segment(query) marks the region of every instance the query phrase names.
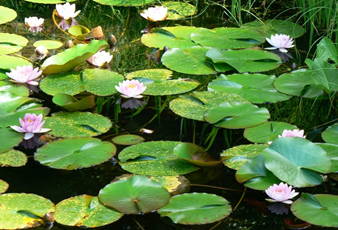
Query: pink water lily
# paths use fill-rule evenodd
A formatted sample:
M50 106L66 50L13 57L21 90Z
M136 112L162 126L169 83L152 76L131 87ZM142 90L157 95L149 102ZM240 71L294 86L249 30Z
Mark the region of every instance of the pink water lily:
M43 18L33 17L28 17L30 18L25 18L25 25L30 28L28 29L33 32L38 32L42 30L42 29L41 25L42 26L44 22L44 19Z
M274 202L281 202L287 204L291 204L293 200L289 200L300 194L293 189L292 190L292 186L288 186L288 184L281 182L279 185L275 184L266 189L265 192L271 199L266 199L267 201Z
M33 70L33 66L29 65L25 66L21 66L23 67L18 66L16 70L15 69L11 69L11 72L7 73L6 72L7 76L11 78L13 82L20 83L26 83L32 85L38 85L38 82L34 80L39 77L42 73L43 72L38 70L40 69L38 67L34 69Z
M99 67L104 65L112 60L113 56L108 52L103 51L99 51L87 60L90 64L97 66L99 66Z
M56 6L57 14L62 18L66 20L73 18L75 18L81 11L79 10L75 12L76 8L76 6L77 5L73 4L72 5L68 2L64 4L56 4Z
M272 35L270 39L268 38L266 38L267 42L271 44L274 47L269 47L264 49L273 50L278 49L282 52L285 53L289 52L285 49L294 47L293 43L293 39L288 35L280 34L274 34L276 35Z
M116 89L120 92L122 97L127 98L141 98L144 96L140 95L146 90L146 86L143 86L143 83L141 83L137 80L126 80L121 83L119 83L119 86L115 86Z
M42 114L38 115L38 116L35 114L26 113L23 121L20 117L19 120L21 127L19 126L13 125L15 126L9 126L13 129L18 132L25 133L24 138L26 140L27 140L33 137L35 133L42 133L50 131L51 129L46 128L42 128L43 124L44 126L45 121L42 121L43 118Z
M304 134L304 130L300 130L296 129L292 130L287 130L285 129L282 134L283 135L278 135L279 138L284 137L297 137L306 138L306 136Z
M159 6L155 6L157 7L150 7L146 10L143 11L143 13L140 13L141 16L150 21L154 22L158 21L162 21L166 19L168 16L167 11L167 7Z

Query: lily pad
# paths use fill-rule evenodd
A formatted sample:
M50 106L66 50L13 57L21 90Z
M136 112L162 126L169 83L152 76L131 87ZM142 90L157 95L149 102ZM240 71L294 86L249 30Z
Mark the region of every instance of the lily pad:
M0 179L0 194L6 192L9 186L8 183Z
M60 4L68 2L74 2L77 0L26 0L24 1L36 3L49 4Z
M282 135L282 134L285 129L288 130L292 130L297 129L297 127L293 125L283 122L277 122L269 121L271 122L266 122L262 124L253 127L247 128L245 129L244 133L244 137L250 141L256 143L268 143L269 141L273 141L279 137L277 136Z
M271 102L275 103L279 101L289 100L291 96L283 94L279 92L274 88L273 83L277 78L273 75L253 74L243 73L245 74L220 75L218 79L214 80L208 84L208 90L210 91L214 90L220 92L235 93L243 97L253 103L260 103Z
M17 15L16 11L7 7L1 6L0 7L0 24L3 24L9 22L13 20L17 17Z
M1 202L0 211L0 229L19 229L36 227L44 224L43 218L45 214L50 213L54 213L55 209L54 204L49 200L43 197L34 194L16 193L9 193L0 195L0 204Z
M260 44L265 42L265 37L259 33L248 29L236 28L228 28L222 27L211 30L205 28L201 28L200 30L196 32L191 34L191 39L202 46L206 46L213 47L221 49L239 49L248 48L260 45Z
M39 40L41 41L37 41L32 45L35 47L43 46L44 47L47 49L57 49L63 46L63 43L59 41L55 40Z
M218 127L233 129L245 128L254 126L266 122L270 117L269 111L265 108L260 108L257 106L250 103L236 102L225 102L217 106L213 107L206 111L204 118L206 121Z
M190 188L190 182L186 177L182 176L166 176L156 177L150 176L149 178L157 182L165 188L167 189L171 196L173 196L179 194L188 192Z
M62 139L48 144L38 149L34 156L34 159L44 165L52 168L70 170L85 168L100 164L112 158L116 152L116 147L112 143L108 142L104 142L99 139L93 138L74 138L72 139Z
M111 121L107 118L98 114L91 113L87 112L81 112L75 111L77 112L60 112L52 114L52 117L47 117L44 127L49 127L47 128L53 129L48 133L55 136L60 137L83 137L96 136L106 132L110 129L112 125Z
M44 61L41 67L44 74L50 74L64 72L74 69L77 66L81 64L91 57L91 56L104 47L109 46L105 40L93 40L88 44L79 44L75 46L48 58Z
M179 20L183 19L188 16L190 16L196 14L197 9L195 6L185 2L176 2L170 1L168 2L163 2L163 6L168 8L168 16L166 20Z
M73 226L89 228L93 228L103 226L114 222L120 219L123 215L123 214L115 210L103 205L98 199L98 197L94 197L89 195L82 195L63 200L56 205L56 211L54 215L55 220L60 224L69 226Z
M99 196L98 196L101 202L108 206L112 207L119 211L123 213L133 214L148 213L162 207L168 203L170 196L169 192L163 187L158 183L144 176L139 175L135 175L125 180L120 180L109 184L99 191Z
M141 42L145 45L149 47L153 47L162 49L166 46L170 48L179 48L183 49L199 45L191 41L190 36L192 33L196 32L201 28L182 26L178 26L176 27L170 27L154 28L150 30L150 33L144 34L143 34L141 38Z
M171 110L176 114L182 117L195 120L204 121L204 115L207 110L222 103L222 102L229 101L248 102L247 100L238 95L229 93L220 92L212 91L214 92L206 91L201 92L193 92L189 94L183 95L171 101L169 105Z
M12 128L9 127L5 128L0 128L0 139L2 143L1 142L0 149L0 153L7 151L11 149L15 146L17 146L23 139L24 135L25 134L14 131ZM1 156L0 154L0 158L1 160Z
M174 148L174 154L180 158L185 160L195 165L203 167L204 166L213 166L221 163L221 161L217 161L215 160L203 149L201 147L191 143L181 143Z
M332 165L330 172L331 173L337 173L338 171L338 145L334 144L326 143L317 143L320 147L324 149L331 159Z
M118 159L119 157L121 167L125 170L136 174L158 176L173 176L186 174L195 171L199 169L199 168L188 162L177 157L173 152L174 148L182 142L166 141L157 141L155 142L145 142L125 148L119 154Z
M59 93L54 96L52 100L55 104L61 106L69 111L73 111L84 110L95 106L95 99L94 95L91 95L83 98L79 100L72 96L65 94Z
M137 135L127 134L125 135L120 135L113 138L112 137L112 142L119 145L132 145L137 144L146 140L142 137Z
M338 144L338 123L333 124L335 125L329 126L324 132L323 131L321 135L324 141L329 143Z
M153 0L93 0L96 2L104 5L115 6L126 6L124 7L131 6L140 6L149 4L155 1Z
M263 150L269 146L268 144L252 144L248 145L242 145L233 147L222 152L220 156L223 161L224 165L230 168L235 170L239 170L243 165L251 159L261 154Z
M298 218L302 220L310 223L316 225L328 227L338 227L338 218L337 220L338 213L337 206L338 200L338 196L327 194L320 194L312 195L308 193L302 193L302 196L292 204L291 209L292 213Z
M212 223L223 219L230 214L232 209L227 200L222 197L213 194L201 193L188 193L184 194L175 196L170 199L169 204L158 210L158 213L163 217L169 217L175 223L183 224L188 225L192 225Z
M270 52L259 50L252 50L248 49L238 50L228 50L224 51L218 48L213 48L206 53L206 57L211 60L215 63L225 63L236 69L239 73L250 72L259 72L266 71L278 68L282 64L281 60L279 56Z
M16 150L11 150L0 153L0 166L13 167L19 167L24 166L27 162L27 155L20 151Z
M19 35L6 33L0 33L0 55L9 54L14 53L20 51L23 47L27 45L28 41L28 39ZM1 7L0 9L1 11Z
M306 139L298 137L284 137L276 140L267 148L263 152L266 168L272 172L276 177L285 182L296 187L309 187L317 185L323 182L323 179L319 173L329 173L332 166L332 163L330 158L322 148Z
M10 82L0 80L0 92L2 91L9 92L15 95L23 97L27 97L29 96L29 92L28 88L23 85L16 85ZM9 78L5 73L5 77L7 77L3 79L9 79ZM1 75L0 78L2 77Z
M135 79L141 82L147 87L145 92L142 94L155 96L166 95L181 94L192 90L196 88L199 84L199 82L192 79L171 79L172 75L172 71L165 69L149 69L137 71L130 73L125 77L128 79Z
M28 61L22 58L17 57L13 56L4 55L0 55L0 69L8 70L12 69L16 69L18 65L19 66L30 65L32 64Z

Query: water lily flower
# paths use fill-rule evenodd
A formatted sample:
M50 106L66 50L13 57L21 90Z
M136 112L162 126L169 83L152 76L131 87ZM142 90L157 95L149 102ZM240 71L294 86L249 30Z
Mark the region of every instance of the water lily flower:
M36 54L38 55L38 59L40 59L40 60L45 58L49 53L48 49L43 46L38 46L35 50Z
M43 72L38 70L40 69L38 67L34 69L33 70L33 66L29 65L25 66L21 66L23 67L18 66L16 70L15 69L11 69L11 72L7 73L6 72L7 76L11 78L13 82L20 83L26 83L32 85L38 85L38 82L34 80L39 77L42 73Z
M26 140L27 140L33 137L35 133L42 133L50 131L51 129L46 128L42 128L43 124L44 126L45 121L42 121L43 117L42 114L38 115L38 116L35 114L26 113L23 121L20 117L19 119L21 127L19 126L13 125L15 126L9 126L13 129L18 132L25 133L24 138Z
M271 199L266 199L267 201L274 202L281 202L287 204L291 204L293 200L289 200L300 194L293 189L292 190L292 186L288 186L288 184L281 182L279 185L275 184L266 189L265 192Z
M111 61L113 57L109 52L103 51L99 51L87 60L90 64L97 66L102 66Z
M141 98L144 96L140 95L146 90L146 86L143 86L143 83L141 83L137 80L126 80L121 83L119 83L119 86L115 86L116 89L120 92L122 97L127 98Z
M58 25L58 27L62 29L63 30L67 30L73 26L76 25L78 25L78 23L76 19L72 19L68 20L62 19Z
M68 2L63 5L61 4L56 4L56 6L57 14L62 18L66 20L73 18L75 18L81 11L79 10L75 12L76 7L75 4L72 4L72 5Z
M288 35L280 34L275 34L275 37L273 34L270 39L268 38L266 38L267 42L271 44L273 47L264 48L266 49L271 50L280 49L278 50L284 53L285 53L289 52L285 49L294 47L293 43L293 39Z
M154 22L158 21L162 21L166 19L168 17L167 10L168 10L167 7L159 6L155 6L157 7L150 7L146 10L143 11L143 13L140 13L141 16L150 21Z
M25 25L28 26L30 31L34 32L38 32L42 30L42 29L41 25L42 26L44 22L44 19L43 18L33 17L28 17L30 18L25 18Z
M284 137L297 137L306 138L306 136L304 134L304 130L300 130L296 129L292 130L287 130L285 129L282 134L283 135L278 135L279 138Z

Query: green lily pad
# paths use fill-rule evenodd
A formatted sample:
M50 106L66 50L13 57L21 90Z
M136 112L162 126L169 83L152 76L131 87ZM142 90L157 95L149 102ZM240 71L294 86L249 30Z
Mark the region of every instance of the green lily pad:
M44 61L41 67L44 74L50 74L64 72L74 69L77 66L81 64L91 57L91 56L104 47L109 46L105 40L93 40L88 44L79 44L75 46L48 58Z
M8 187L9 187L8 183L0 179L0 194L1 194L7 191Z
M338 145L334 144L326 143L315 143L319 146L324 149L331 159L332 165L330 172L331 173L337 173L338 171Z
M118 159L119 157L121 167L125 170L136 174L158 176L171 176L182 175L198 170L199 168L188 162L177 157L173 152L174 148L182 142L164 141L157 141L155 142L145 142L125 148L119 154Z
M283 74L277 78L274 84L277 90L283 93L295 96L301 96L305 98L314 98L323 95L323 89L316 85L312 77L312 70L300 69L298 70L290 72L292 73Z
M199 84L199 82L191 79L171 79L172 75L172 71L165 69L149 69L137 71L130 73L125 77L128 79L134 79L138 80L144 84L147 88L143 94L155 96L166 95L181 94L192 90L196 88Z
M60 4L68 2L74 2L77 0L26 0L24 1L36 3L49 4Z
M41 41L37 41L32 45L35 47L43 46L44 47L47 49L57 49L63 46L63 43L59 41L55 40L39 40Z
M269 141L273 141L279 137L277 136L282 135L282 134L285 129L288 130L292 130L297 129L297 127L293 125L283 122L277 122L269 121L271 122L266 122L262 124L253 127L247 128L245 129L244 133L244 137L250 141L256 143L268 143Z
M78 196L63 200L56 205L56 211L54 215L55 220L60 224L69 226L73 226L89 228L93 228L103 226L114 222L120 219L123 215L123 214L115 210L103 205L98 199L98 197L94 197L89 195L82 195Z
M227 200L222 197L213 194L201 193L188 193L179 195L172 197L167 205L157 211L163 217L169 217L175 223L183 224L188 225L192 225L212 223L223 219L230 214L232 209Z
M0 55L0 69L8 70L12 69L16 69L18 65L19 66L30 65L32 64L28 61L22 58L17 57L13 56L4 55Z
M210 30L205 28L201 28L200 30L196 32L191 34L191 40L201 45L202 46L206 46L213 47L221 49L239 49L248 48L260 45L260 44L265 42L265 37L259 33L248 29L236 28L228 28L223 27Z
M215 63L225 63L236 69L239 73L248 72L259 72L266 71L278 68L282 64L281 60L279 56L270 52L259 50L253 50L248 49L238 50L228 50L224 51L218 48L213 48L206 53L206 57L211 60Z
M154 28L150 30L150 33L144 34L143 34L141 38L141 42L145 45L149 47L153 47L162 49L166 46L170 48L170 49L175 48L179 48L183 49L199 45L191 41L190 36L192 33L196 32L201 28L182 26L178 26L176 27L170 27Z
M174 154L180 158L185 160L195 165L203 167L204 166L213 166L221 163L221 161L217 161L212 158L206 151L199 146L196 145L192 143L181 143L174 148Z
M323 131L321 135L324 141L329 143L338 144L338 123L333 124L335 125L329 126L324 132Z
M43 197L34 194L16 193L9 193L0 195L0 204L1 202L0 211L0 229L19 229L36 227L44 224L43 218L45 214L54 212L55 208L54 204L49 200Z
M34 156L34 159L44 165L53 168L59 169L72 170L82 168L87 168L96 165L100 164L112 158L116 152L116 147L112 143L108 142L103 142L99 139L93 138L75 138L71 139L62 139L48 144L38 149Z
M15 95L23 97L27 97L29 96L29 92L28 88L23 85L16 85L10 82L0 80L0 92L2 91L9 92ZM5 73L5 77L7 77L3 79L9 79L9 78ZM2 77L1 75L0 78Z
M197 9L195 6L185 2L176 2L171 1L167 2L163 2L163 6L168 8L168 18L167 16L166 20L180 20L186 18L184 17L190 16L196 14Z
M87 112L81 112L75 111L77 112L60 112L52 114L52 117L47 117L44 127L49 127L47 128L53 129L48 133L55 136L60 137L83 137L96 136L106 132L110 129L112 125L111 121L107 118L98 114L91 113Z
M113 138L112 137L112 142L119 145L132 145L137 144L146 140L142 137L137 135L127 134L125 135L120 135Z
M284 137L275 140L270 146L263 151L266 168L272 172L276 177L285 182L296 187L309 187L317 185L323 182L323 179L319 173L329 173L332 166L332 163L330 158L322 148L306 139L298 137Z
M253 74L243 73L245 74L220 75L220 77L214 80L208 84L208 90L210 91L214 90L215 91L222 92L235 93L243 97L253 103L260 103L271 102L275 103L279 101L287 100L291 98L290 96L280 93L274 88L273 83L277 78L273 75Z
M24 135L25 134L14 131L12 128L8 127L6 128L0 128L0 139L2 142L0 146L0 153L7 151L11 149L15 146L17 146L23 139ZM1 160L1 156L0 158Z
M27 45L28 41L28 39L19 35L6 33L0 33L0 55L9 54L14 53L20 51L23 47ZM0 9L1 11L1 7Z
M317 44L316 57L325 61L330 60L328 59L335 61L333 62L338 63L338 53L334 44L328 37L323 37L321 41Z
M265 108L260 108L257 106L250 103L244 102L225 102L215 107L213 107L207 110L203 118L208 122L215 125L217 127L227 128L231 129L235 129L251 127L266 122L270 117L269 111Z
M303 27L290 21L291 20L278 20L272 19L274 20L267 20L263 22L259 20L253 21L254 22L245 23L241 28L249 29L257 31L261 33L266 37L270 38L272 36L270 35L281 34L290 35L290 37L295 38L302 36L306 31Z
M149 178L157 182L165 188L167 189L171 196L173 196L179 194L188 192L190 188L190 182L186 177L182 176L164 176L156 177L150 176Z
M24 166L27 162L27 155L20 151L16 150L11 150L0 153L0 166L4 166L9 167L7 166L14 167L19 167Z
M229 149L223 151L220 156L223 161L224 165L230 168L235 170L239 170L243 165L251 159L261 154L263 150L269 146L268 144L250 144L248 145L242 145L233 147Z
M298 218L302 220L310 223L316 225L328 227L338 227L338 209L337 211L338 196L327 194L320 194L312 195L308 193L302 193L302 196L292 204L291 209L292 213Z
M115 6L126 6L124 7L131 6L140 6L149 4L155 1L153 0L93 0L96 2L104 5Z
M9 22L13 20L17 17L17 15L16 11L7 7L1 6L0 7L0 24L3 24Z
M214 92L206 91L201 92L193 92L189 94L183 95L171 101L169 105L171 110L176 114L182 117L195 120L204 121L204 115L206 111L212 107L216 106L220 104L225 101L229 101L248 102L247 100L238 95L229 93L220 92L212 91Z
M119 211L123 213L133 214L148 213L152 211L162 207L168 203L170 196L169 192L163 187L158 183L152 180L145 176L135 175L127 179L117 181L110 184L101 189L98 196L100 201L106 205L114 208Z
M70 95L59 93L55 95L52 100L55 104L61 106L69 111L74 111L83 110L94 107L95 105L95 96L93 95L88 96L83 98L80 100L79 100L74 97Z
M168 68L175 71L182 73L188 74L201 75L214 74L217 72L210 66L206 65L206 59L205 54L211 49L206 47L200 47L192 47L183 49L177 48L173 48L166 51L163 55L161 60L164 65Z
M87 28L87 27L80 25L73 25L75 26L71 26L71 28L69 28L68 32L72 35L78 40L82 41L86 40L84 35L88 35L90 33L90 29Z

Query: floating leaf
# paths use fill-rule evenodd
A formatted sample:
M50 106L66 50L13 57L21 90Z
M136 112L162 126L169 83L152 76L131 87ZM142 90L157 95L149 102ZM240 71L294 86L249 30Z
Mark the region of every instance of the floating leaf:
M25 134L14 131L12 128L8 127L6 128L0 128L0 139L2 143L1 142L0 149L0 153L11 149L15 146L18 145L23 139L24 135ZM1 160L1 156L0 154L0 158Z
M34 194L16 193L9 193L0 195L0 214L0 229L19 229L36 227L44 224L43 218L45 214L50 213L55 211L55 207L53 203L49 200L40 196Z
M60 112L52 114L52 117L47 117L44 127L49 127L47 128L53 129L49 133L55 136L60 137L84 137L95 136L99 135L108 131L112 125L111 121L107 118L97 114L86 112L80 112Z
M324 141L329 143L338 144L338 123L333 124L335 125L330 126L321 134Z
M28 88L22 85L16 85L10 82L0 80L0 92L2 91L9 92L15 95L23 97L27 97L29 96L29 92ZM5 74L4 74L6 78L3 79L9 79L9 77ZM0 72L0 78L2 77Z
M0 194L6 192L9 186L8 183L0 179Z
M195 15L197 10L196 7L188 3L184 2L176 2L170 1L168 2L163 2L163 7L167 7L168 9L168 16L166 20L179 20L183 19L188 16Z
M224 218L229 215L231 211L231 207L228 201L222 197L213 194L201 193L188 193L184 194L175 196L170 199L169 204L158 210L158 213L163 217L167 216L175 223L183 224L188 225L192 225L212 223L220 220Z
M4 166L9 167L7 166L14 167L19 167L24 166L27 162L27 155L20 151L16 150L11 150L0 153L0 166Z
M34 156L34 159L44 165L53 168L71 170L82 168L87 168L96 165L100 164L112 158L116 152L116 147L112 143L108 142L104 142L99 139L93 138L75 138L71 139L62 139L48 144L38 149Z
M30 65L32 64L28 61L22 58L17 57L13 56L4 55L0 55L0 69L8 70L9 71L11 69L16 69L18 65L19 66Z
M28 41L26 38L19 35L6 33L0 33L0 55L9 54L14 53L20 51L23 47L27 45ZM0 19L1 21L1 17Z
M54 104L61 106L69 111L73 111L84 110L95 106L95 99L94 95L92 95L85 97L80 100L78 100L74 97L66 94L59 93L54 96L52 100Z
M119 145L132 145L137 144L146 140L142 137L137 135L127 134L125 135L120 135L113 138L112 137L112 142Z
M279 137L277 136L282 135L282 134L284 130L292 130L297 129L297 127L293 125L283 122L266 122L264 123L253 127L247 128L245 129L244 133L244 137L248 139L250 141L256 143L268 143L269 141L273 141Z
M332 165L330 172L331 173L337 173L338 171L338 145L334 144L326 143L315 143L318 145L322 148L324 149L331 159Z
M332 167L332 163L330 158L322 148L306 139L298 137L284 137L275 140L270 146L263 151L266 168L281 180L296 187L308 187L318 185L323 182L323 179L319 173L328 173Z
M315 225L323 226L328 227L338 227L338 218L337 220L338 213L337 206L338 200L338 196L327 194L320 194L312 195L308 193L302 193L302 196L292 204L291 209L292 213L298 218L305 221Z
M126 6L124 7L131 6L141 6L149 4L155 1L153 0L93 0L96 2L104 5L115 6Z
M214 90L220 92L235 93L243 97L253 103L260 103L271 102L275 103L279 101L282 101L290 99L290 96L280 93L274 88L273 83L277 77L273 75L253 74L243 73L245 74L220 75L220 77L214 80L208 84L208 90L210 91Z
M7 7L1 6L0 7L0 24L3 24L9 22L13 20L17 17L17 15L16 11Z
M102 189L100 191L98 196L101 202L108 206L112 207L119 211L123 213L134 214L148 213L161 207L162 207L168 203L170 196L169 192L163 187L158 183L150 179L145 176L136 175L124 180L120 180L107 185Z
M55 40L39 40L41 41L37 41L32 45L35 47L43 46L44 47L47 49L57 49L63 46L63 43L59 41Z
M36 3L49 4L60 4L68 2L73 2L77 0L26 0L24 1Z
M188 192L190 188L190 181L186 178L183 176L166 176L156 177L150 176L149 178L157 182L168 190L171 196L183 193Z
M173 149L182 142L164 141L157 141L155 142L145 142L125 148L119 154L119 158L121 167L125 170L136 174L158 176L173 176L186 174L195 171L199 169L199 168L188 162L184 160L180 159L173 153Z
M191 143L181 143L174 148L174 154L180 158L185 160L195 165L200 166L213 166L221 163L221 161L217 161L215 160L203 149L201 147Z
M223 27L210 30L205 28L201 28L200 30L196 32L191 34L191 39L202 46L206 46L218 48L223 49L237 49L248 48L260 45L261 43L265 42L265 37L259 33L248 29L236 28L228 28Z
M73 226L89 228L93 228L103 226L114 222L120 219L124 215L117 211L106 206L99 202L98 197L94 197L89 195L82 195L63 200L56 205L56 211L54 215L55 220L60 224L69 226Z

